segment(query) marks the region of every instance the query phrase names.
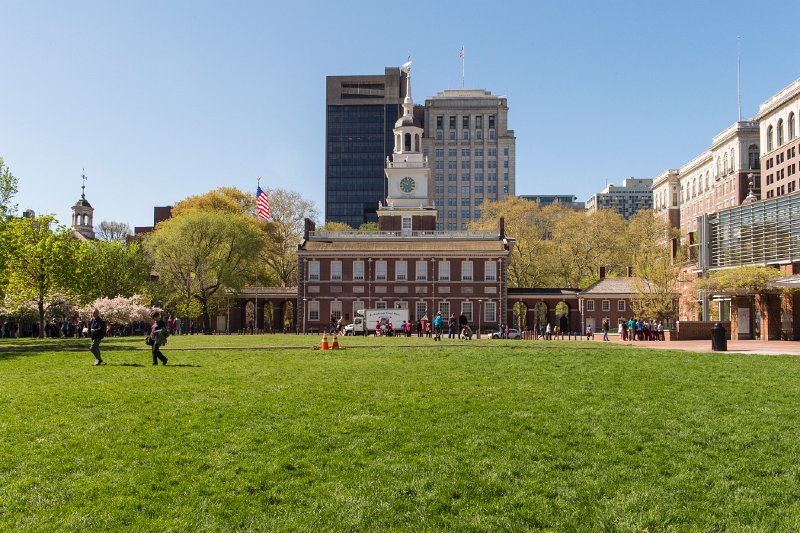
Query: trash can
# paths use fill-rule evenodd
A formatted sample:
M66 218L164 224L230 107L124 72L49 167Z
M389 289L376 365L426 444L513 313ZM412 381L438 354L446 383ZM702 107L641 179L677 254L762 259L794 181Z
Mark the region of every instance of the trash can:
M727 346L726 331L721 323L715 323L711 330L712 344L712 351L727 351Z

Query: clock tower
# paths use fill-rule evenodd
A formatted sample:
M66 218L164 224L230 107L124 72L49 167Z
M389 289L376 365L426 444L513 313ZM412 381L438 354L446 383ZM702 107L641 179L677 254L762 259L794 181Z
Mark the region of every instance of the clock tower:
M381 205L378 210L379 227L380 231L399 231L409 235L417 231L435 231L437 212L430 202L430 194L431 170L421 152L423 129L414 121L414 105L411 94L411 60L402 66L406 76L406 95L403 102L403 115L397 120L394 130L394 149L391 158L387 158L386 173L388 194L385 205Z

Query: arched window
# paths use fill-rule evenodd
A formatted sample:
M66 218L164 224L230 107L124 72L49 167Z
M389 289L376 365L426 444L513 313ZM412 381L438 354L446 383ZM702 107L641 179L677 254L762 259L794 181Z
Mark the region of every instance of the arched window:
M722 172L721 163L721 159L718 155L717 162L717 170L715 178L718 180Z
M781 147L784 143L783 121L782 119L778 121L777 128L777 146Z
M748 155L749 169L751 170L760 168L759 154L759 150L757 145L753 144L748 147Z
M697 189L697 182L696 178L694 178L692 184L692 198L696 197Z
M701 194L702 194L703 190L703 185L702 174L698 179L698 193Z
M411 135L410 133L406 133L404 137L405 137L404 147L404 151L409 152L411 151Z
M724 155L724 162L723 166L724 174L728 174L728 155L726 152Z
M792 141L795 137L795 115L794 113L790 113L788 120L787 128L788 132L788 140Z
M735 149L731 147L731 151L730 153L731 157L731 161L730 172L733 173L736 169Z
M708 190L710 186L710 175L709 171L706 171L705 180L705 186L706 190Z
M767 129L767 151L769 152L773 150L773 128L770 124Z

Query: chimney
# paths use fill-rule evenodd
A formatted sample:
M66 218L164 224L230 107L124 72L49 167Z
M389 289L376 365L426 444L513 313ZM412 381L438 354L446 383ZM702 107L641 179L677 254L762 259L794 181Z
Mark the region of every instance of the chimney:
M628 266L626 271L627 273L627 277L633 277L633 268L632 266Z
M605 278L606 276L606 267L604 266L600 266L599 269L599 279L601 280Z
M315 226L314 222L310 219L309 218L305 218L304 236L304 240L308 241L310 231L315 231Z
M505 237L505 232L504 217L500 217L499 222L499 235L500 239L504 239Z

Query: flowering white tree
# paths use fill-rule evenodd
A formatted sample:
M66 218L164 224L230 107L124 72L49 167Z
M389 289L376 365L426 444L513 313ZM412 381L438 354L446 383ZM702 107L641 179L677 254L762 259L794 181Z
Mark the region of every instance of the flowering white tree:
M88 320L91 316L95 308L99 310L100 314L107 323L117 325L126 325L135 322L145 322L150 320L151 314L155 311L160 311L160 309L147 305L145 299L139 295L135 295L131 297L118 296L114 298L99 298L80 309L80 315Z

